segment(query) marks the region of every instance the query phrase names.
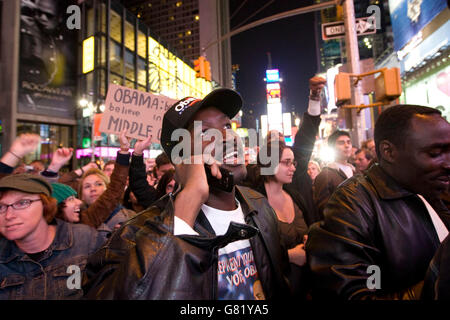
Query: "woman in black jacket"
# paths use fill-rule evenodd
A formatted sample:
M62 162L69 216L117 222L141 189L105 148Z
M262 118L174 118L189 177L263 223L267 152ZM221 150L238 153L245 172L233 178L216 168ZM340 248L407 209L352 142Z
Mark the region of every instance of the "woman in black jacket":
M279 162L269 175L264 175L262 168L269 169L274 163L263 164L260 157L261 153L266 154L268 158L272 159L271 152L273 141L269 141L262 149L258 155L257 165L248 167L246 185L256 190L266 196L277 217L282 245L286 248L291 266L289 277L291 285L296 295L305 295L305 281L303 280L306 266L306 256L304 248L304 242L308 229L304 219L305 203L301 195L291 185L297 165L292 149L284 144L282 141L278 141L278 147L275 147L279 157Z

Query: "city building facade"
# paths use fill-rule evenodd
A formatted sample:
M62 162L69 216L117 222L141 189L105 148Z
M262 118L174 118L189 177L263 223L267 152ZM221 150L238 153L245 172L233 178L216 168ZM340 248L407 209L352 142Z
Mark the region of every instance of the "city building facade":
M72 147L76 150L72 167L93 159L114 157L119 144L116 136L102 133L98 138L93 135L96 116L103 112L108 86L112 83L143 91L178 99L187 96L203 97L218 84L197 77L192 64L189 60L172 52L167 44L144 23L117 1L111 0L61 1L52 0L22 1L1 1L0 6L1 17L0 78L1 108L0 119L2 127L0 142L3 150L7 150L16 136L23 132L32 132L40 134L42 141L40 148L24 161L39 159L48 163L54 150L59 147ZM80 20L79 28L70 28L70 18ZM68 6L76 6L75 15L71 16ZM53 17L52 23L43 23Z

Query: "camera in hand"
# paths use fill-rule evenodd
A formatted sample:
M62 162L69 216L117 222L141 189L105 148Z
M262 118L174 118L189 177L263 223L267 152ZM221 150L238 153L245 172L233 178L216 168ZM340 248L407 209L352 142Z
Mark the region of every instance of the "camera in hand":
M211 188L215 188L226 192L230 192L233 190L234 184L233 173L228 170L219 167L222 177L221 179L218 179L212 175L210 166L205 164L204 166L205 168L208 184Z

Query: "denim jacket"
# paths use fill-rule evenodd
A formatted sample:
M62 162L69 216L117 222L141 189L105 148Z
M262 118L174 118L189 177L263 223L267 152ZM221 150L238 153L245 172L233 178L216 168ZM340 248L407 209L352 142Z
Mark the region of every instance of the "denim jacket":
M79 285L84 272L88 256L103 244L105 238L93 228L82 224L71 224L55 218L57 227L55 238L50 246L38 261L34 261L25 253L18 248L14 241L10 241L5 238L0 238L0 300L18 300L23 299L30 300L47 299L51 300L60 299L77 299L84 295Z

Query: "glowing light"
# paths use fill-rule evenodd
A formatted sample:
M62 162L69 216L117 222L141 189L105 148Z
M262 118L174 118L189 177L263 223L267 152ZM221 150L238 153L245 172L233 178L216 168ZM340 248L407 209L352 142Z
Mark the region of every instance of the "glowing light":
M330 163L334 161L335 159L335 153L334 149L327 147L322 147L320 150L319 155L320 159L325 162L328 163Z

